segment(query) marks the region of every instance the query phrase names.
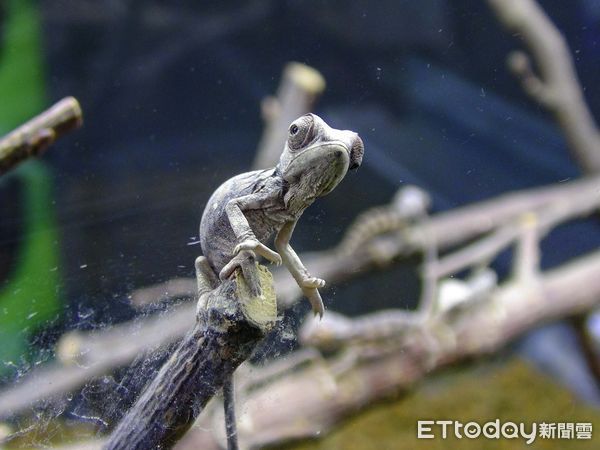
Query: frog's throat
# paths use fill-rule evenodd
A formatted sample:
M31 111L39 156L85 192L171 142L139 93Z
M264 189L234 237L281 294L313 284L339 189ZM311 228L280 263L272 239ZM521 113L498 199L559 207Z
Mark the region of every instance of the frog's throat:
M333 141L325 143L321 143L307 148L292 159L283 171L283 177L286 181L291 182L310 175L316 183L320 177L328 180L326 193L330 192L341 180L347 172L350 164L350 151L347 145L341 141Z

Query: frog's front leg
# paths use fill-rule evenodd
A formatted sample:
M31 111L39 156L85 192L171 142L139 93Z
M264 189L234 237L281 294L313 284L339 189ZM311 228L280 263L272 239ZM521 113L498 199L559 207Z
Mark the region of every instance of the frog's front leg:
M325 281L319 278L310 275L298 256L289 243L297 221L286 222L275 239L275 246L282 258L284 264L298 284L304 294L311 304L314 313L322 317L324 312L324 305L318 289L325 286Z
M261 192L232 199L227 204L225 209L228 219L236 237L237 243L233 251L233 257L222 269L218 275L221 280L228 279L237 268L241 269L245 280L249 287L252 294L256 296L261 294L260 282L255 262L256 253L279 265L281 261L280 255L268 248L257 239L243 211L268 208L274 204L278 197L278 193L274 192L267 193Z
M264 257L268 260L278 265L281 264L281 256L263 244L257 239L244 214L244 211L253 210L264 209L274 204L279 194L275 192L265 193L260 192L236 198L229 201L225 209L231 226L235 234L238 243L233 252L234 256L243 251L251 251Z

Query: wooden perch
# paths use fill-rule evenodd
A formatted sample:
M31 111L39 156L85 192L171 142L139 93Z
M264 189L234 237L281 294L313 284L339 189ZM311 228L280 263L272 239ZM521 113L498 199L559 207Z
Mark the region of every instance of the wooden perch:
M237 367L252 354L255 346L271 328L276 319L275 297L270 274L264 267L261 274L262 297L250 298L242 276L224 282L208 295L206 306L192 331L188 333L154 379L148 384L138 399L112 433L105 446L105 450L171 448L189 428L209 401L223 386L224 381L231 376Z
M318 98L325 88L325 80L317 70L301 63L292 62L286 65L276 98L269 97L263 103L263 115L265 122L265 129L257 149L255 160L253 164L253 169L261 169L273 167L277 164L287 137L287 130L290 123L300 116L311 111Z
M0 175L4 174L26 159L43 153L45 149L59 138L82 125L82 112L78 101L71 96L63 99L50 108L0 139Z
M576 73L567 43L564 38L535 0L487 0L501 22L512 32L520 37L531 54L540 75L536 74L528 55L520 51L512 53L508 59L509 68L518 76L526 93L552 113L564 133L573 155L585 173L600 173L600 136L595 122L586 104Z

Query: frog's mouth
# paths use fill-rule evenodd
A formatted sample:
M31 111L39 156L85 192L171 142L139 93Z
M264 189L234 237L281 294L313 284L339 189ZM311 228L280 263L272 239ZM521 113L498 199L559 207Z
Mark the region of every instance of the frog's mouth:
M287 167L285 175L286 180L293 182L301 180L302 183L310 187L316 196L322 196L327 194L333 190L345 176L350 166L350 159L351 152L347 145L341 141L331 141L326 143L322 143L307 148L293 159Z

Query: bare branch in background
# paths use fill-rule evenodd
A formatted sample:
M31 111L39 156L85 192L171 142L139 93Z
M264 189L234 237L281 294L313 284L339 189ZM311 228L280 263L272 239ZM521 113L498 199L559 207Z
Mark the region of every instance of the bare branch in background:
M600 173L600 136L595 122L586 104L576 73L567 43L562 35L535 0L487 0L501 22L512 32L520 37L533 58L535 67L540 71L536 74L529 57L526 53L518 51L511 54L508 59L509 68L520 78L524 90L535 100L551 112L564 133L573 155L585 173Z
M59 138L82 125L82 112L77 100L72 97L66 97L50 108L0 139L0 176L4 174L26 159L43 153L47 147Z
M368 334L361 336L355 333L341 345L342 351L330 359L315 360L304 368L296 369L261 387L238 392L238 397L244 406L239 422L240 443L248 448L259 448L298 439L322 436L343 419L369 404L409 388L416 382L434 371L456 362L491 354L534 326L595 308L600 304L600 253L596 252L540 275L538 283L508 282L485 298L447 314L439 314L425 322L416 321L410 326L403 325L405 319L400 320L395 339L373 341ZM212 418L205 416L192 428L176 448L180 450L196 448L211 449L222 449L223 438L218 428L222 418L215 412ZM337 335L339 328L329 326L329 312L320 325L314 325L314 335L305 334L306 344L327 347L333 335L341 343L346 338ZM360 330L364 319L347 319L348 330ZM285 398L286 408L280 408L281 400Z
M535 0L487 0L490 6L501 22L510 30L519 35L533 58L535 69L527 53L520 51L515 51L510 54L507 60L509 68L520 80L523 88L528 95L552 113L563 132L569 145L571 152L584 173L600 173L600 133L596 123L586 103L566 40ZM587 361L588 368L595 378L596 384L600 387L600 365L596 351L588 334L586 317L578 317L571 321ZM539 75L534 72L539 69Z
M381 227L383 235L364 233L368 237L350 258L340 245L329 250L300 255L311 272L322 274L333 283L352 279L368 272L391 264L407 254L426 251L428 233L435 238L440 249L446 249L489 232L480 242L484 242L516 223L529 211L537 216L542 235L548 232L547 228L571 219L584 216L599 208L600 176L547 187L533 189L505 195L496 199L433 215L424 222L417 221L411 224L398 223L399 229ZM60 361L36 368L12 387L0 392L0 419L27 411L32 405L77 389L94 377L98 377L132 361L139 355L178 340L194 325L195 304L186 304L173 307L163 314L120 324L102 331L66 333L59 342L57 353ZM293 279L282 271L275 271L274 276L279 310L293 305L300 295ZM501 245L494 245L493 251L468 257L452 270L458 270L481 262L485 264L499 251L511 242L503 238ZM432 267L424 269L435 274L436 279L449 275L451 270L436 272L455 256L461 254L461 249L454 254L448 255ZM174 285L181 286L185 284L182 279L175 283L147 288L154 295L160 295ZM189 291L168 292L172 295L193 297L196 286L196 280L190 280ZM390 213L383 206L378 209L384 217ZM509 237L514 240L519 236L518 230ZM372 248L384 248L386 254ZM389 209L397 211L395 202ZM353 234L361 227L355 224ZM143 300L148 303L157 297ZM362 220L371 220L363 215Z
M325 89L325 81L321 74L315 69L300 63L291 62L287 64L284 70L282 79L276 97L269 97L263 101L262 107L265 124L265 128L256 152L255 160L253 164L253 169L263 169L273 167L277 164L287 137L287 127L298 117L311 111L318 98Z

